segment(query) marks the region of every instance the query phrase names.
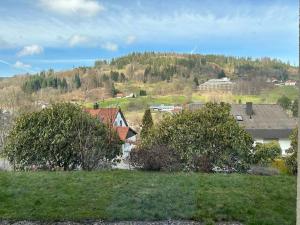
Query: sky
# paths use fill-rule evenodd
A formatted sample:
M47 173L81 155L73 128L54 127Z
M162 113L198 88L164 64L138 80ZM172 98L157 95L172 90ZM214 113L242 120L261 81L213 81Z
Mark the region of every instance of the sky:
M125 55L132 52L142 52L146 51L211 54L218 54L258 58L265 57L277 58L298 66L298 0L292 0L152 0L0 0L0 76L12 76L17 74L34 73L52 68L57 71L70 69L81 66L92 66L97 59L110 59Z

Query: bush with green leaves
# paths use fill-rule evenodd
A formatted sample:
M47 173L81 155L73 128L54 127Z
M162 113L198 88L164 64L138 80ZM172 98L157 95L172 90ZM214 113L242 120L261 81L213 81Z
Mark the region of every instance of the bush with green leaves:
M291 106L292 115L295 117L299 116L298 115L298 107L299 109L298 104L298 99L294 100L292 105Z
M290 174L297 174L297 155L298 137L298 129L295 129L292 133L290 137L291 143L291 148L287 151L291 154L284 160L286 160L285 162Z
M146 90L140 90L139 95L142 96L147 96L147 94Z
M169 147L165 145L161 145L155 144L151 146L142 147L138 148L132 150L130 154L130 164L134 166L136 168L140 168L145 170L164 171L173 171L180 170L182 166L179 154L175 151Z
M17 119L15 124L8 137L3 153L4 157L6 157L15 169L21 170L34 167L52 170L59 168L66 170L71 170L79 167L85 170L91 170L99 167L101 163L105 163L113 159L120 154L121 147L121 143L115 131L111 130L95 118L92 117L77 106L69 103L60 103L40 111L22 115Z
M254 149L253 161L253 164L256 164L266 166L271 164L275 159L281 155L281 149L279 143L275 141L271 141L273 142L265 143L257 143Z
M278 103L282 108L286 110L290 109L291 105L292 104L291 99L290 99L286 96L285 95L281 96L277 101L277 105Z
M176 151L180 156L181 161L184 163L186 168L193 170L197 170L212 171L214 165L223 168L233 168L239 171L246 171L250 164L251 158L251 153L253 141L251 136L241 127L230 113L230 105L223 103L219 104L215 103L208 103L197 111L184 111L178 114L167 116L156 126L149 133L142 141L141 145L146 146L151 146L154 144L160 144L165 145ZM199 163L206 164L204 169Z
M271 165L273 167L271 168L275 168L282 174L289 174L289 171L286 165L285 160L284 158L278 158L274 160Z

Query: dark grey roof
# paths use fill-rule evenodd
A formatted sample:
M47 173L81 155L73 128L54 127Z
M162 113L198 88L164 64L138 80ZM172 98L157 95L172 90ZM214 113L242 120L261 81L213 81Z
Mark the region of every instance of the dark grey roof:
M248 131L253 137L260 138L265 138L269 139L278 138L285 138L289 137L290 133L296 126L296 119L289 117L283 108L278 105L274 104L253 104L253 113L254 113L251 117L246 114L246 104L231 104L231 113L237 120L237 116L241 116L243 120L237 122ZM195 110L203 107L203 104L192 104L188 106L190 110Z
M288 138L289 138L290 135L293 129L245 129L251 136L255 138L270 139Z

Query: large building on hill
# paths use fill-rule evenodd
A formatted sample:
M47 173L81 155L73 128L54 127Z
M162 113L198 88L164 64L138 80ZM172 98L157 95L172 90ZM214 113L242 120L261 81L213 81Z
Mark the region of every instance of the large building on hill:
M122 146L122 157L126 159L129 155L131 150L135 147L136 139L137 132L136 132L131 128L129 127L127 122L122 112L119 108L101 108L97 109L86 109L86 112L90 113L93 116L97 118L102 122L115 129L119 136L119 137L124 143Z
M234 87L234 83L228 78L226 77L219 79L211 79L202 84L199 85L198 89L201 91L232 91Z
M239 124L251 135L256 143L266 143L274 140L278 142L282 150L282 155L287 155L286 151L291 147L291 142L289 139L292 130L296 128L296 119L289 117L283 108L278 105L274 104L253 104L249 102L245 104L231 104L231 113ZM190 110L195 110L200 108L204 106L204 104L190 104L189 107Z

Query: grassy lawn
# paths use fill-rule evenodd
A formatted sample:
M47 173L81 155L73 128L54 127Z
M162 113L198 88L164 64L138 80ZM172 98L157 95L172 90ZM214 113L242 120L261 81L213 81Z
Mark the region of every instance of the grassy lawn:
M228 93L219 93L215 92L211 93L206 93L194 92L190 97L183 95L174 95L152 96L148 96L133 98L111 98L99 101L100 107L115 107L119 106L125 111L132 111L143 110L151 105L163 104L167 105L174 104L183 104L189 102L199 102L218 101L222 101L232 103L238 103L240 99L243 104L249 101L254 103L259 104L263 103L272 104L276 103L281 96L285 95L291 99L296 99L298 95L298 89L294 87L290 86L284 86L282 87L275 87L274 89L263 92L258 95L235 95ZM92 107L93 103L90 102L85 104L86 107Z
M298 90L296 87L290 86L283 86L281 87L277 87L267 92L263 93L260 95L262 99L263 99L268 103L276 103L278 99L284 95L288 97L293 100L298 98Z
M158 220L171 218L176 219L191 219L203 221L238 221L251 225L270 225L274 224L283 225L290 225L295 224L296 190L296 178L291 176L277 176L269 177L231 174L233 175L189 173L162 173L130 171L108 171L104 172L0 172L0 218L4 219L19 220L23 219L34 220L76 220L93 219L116 220Z

